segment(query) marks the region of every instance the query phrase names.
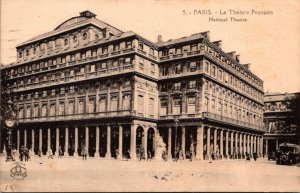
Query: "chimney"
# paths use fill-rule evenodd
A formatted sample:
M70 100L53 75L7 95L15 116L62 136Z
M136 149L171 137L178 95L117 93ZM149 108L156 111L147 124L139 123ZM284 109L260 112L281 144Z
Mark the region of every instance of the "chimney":
M250 70L251 63L247 63L249 64L243 64L243 66Z
M201 32L200 34L205 37L209 42L210 40L210 31L205 31L207 32Z
M157 39L157 43L162 43L163 42L162 39L162 35L158 35Z
M236 61L239 62L240 62L240 55L236 55Z
M231 52L227 53L229 55L234 58L235 58L236 54L236 51Z
M222 40L218 40L220 41L211 42L219 48L222 49Z

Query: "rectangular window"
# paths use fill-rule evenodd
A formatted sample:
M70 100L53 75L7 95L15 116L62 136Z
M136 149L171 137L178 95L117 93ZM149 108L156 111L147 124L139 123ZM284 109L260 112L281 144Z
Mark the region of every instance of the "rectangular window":
M117 111L118 109L118 96L112 96L111 99L111 111Z
M154 55L154 49L152 48L150 48L150 55Z
M116 60L117 61L113 61L112 66L114 67L118 67L118 61Z
M167 100L165 99L161 99L160 116L165 116L167 113Z
M42 117L46 117L47 115L47 104L43 104L42 107Z
M138 114L143 115L144 115L144 96L142 95L138 95Z
M59 107L59 115L64 115L64 113L65 107L64 102L60 102Z
M174 90L179 91L177 90L181 90L181 82L178 82L174 84Z
M181 54L182 52L182 48L177 48L176 50L176 54Z
M118 51L119 49L119 44L115 44L113 47L113 51Z
M140 69L144 69L144 59L140 58L139 63L139 65Z
M190 113L194 114L195 112L196 102L196 98L194 97L188 97L188 113Z
M164 76L168 75L168 66L163 66L162 69L162 76Z
M181 113L181 99L179 98L175 99L173 99L173 114L177 115Z
M137 47L141 50L145 49L144 48L144 44L141 42L139 42L139 47Z
M182 65L181 64L177 64L175 67L175 72L176 74L180 74L182 71Z
M197 50L197 46L198 45L194 44L192 45L191 46L191 51L196 51Z
M149 108L148 106L149 110L149 115L153 117L154 115L154 98L150 98L149 101Z
M84 113L84 100L82 99L81 98L78 102L78 114L80 114Z
M164 50L163 52L162 50L162 56L167 56L168 54L168 50Z
M38 117L39 115L39 106L38 105L34 105L34 112L33 113L34 117Z
M90 99L89 102L89 108L88 106L89 113L94 113L96 109L95 103L95 99Z
M191 89L195 89L196 87L196 80L191 80L193 81L189 81L188 88Z
M130 94L125 94L123 97L123 110L130 110L130 97L131 99Z
M191 72L195 72L196 70L196 62L191 62L190 65L190 70Z
M218 77L219 80L222 80L223 75L223 71L221 70L219 70Z
M107 64L108 63L104 62L102 63L101 64L101 69L103 69L107 68Z
M90 67L90 71L91 73L95 72L95 65L91 65Z
M55 104L54 103L50 105L50 116L55 116Z
M106 110L106 98L107 97L103 96L101 97L100 98L100 112L105 112Z
M131 58L125 58L125 64L127 64L131 62Z
M74 114L75 110L75 106L74 101L69 101L68 115L69 114L70 115Z
M214 66L212 66L212 70L211 73L213 77L216 77L216 67Z
M155 72L155 66L152 62L151 65L151 74L153 74L154 76Z
M106 46L102 48L102 54L107 54L108 52L108 47Z
M126 44L126 48L131 48L132 46L132 41L127 41Z

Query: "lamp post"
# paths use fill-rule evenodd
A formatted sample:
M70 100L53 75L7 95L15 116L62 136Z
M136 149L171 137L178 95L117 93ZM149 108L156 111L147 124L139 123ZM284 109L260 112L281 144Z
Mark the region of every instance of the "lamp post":
M175 151L174 155L176 156L176 151L178 151L178 144L177 133L177 129L179 121L176 117L174 120L175 126L175 144L174 153Z
M7 131L8 138L7 149L6 147L7 154L6 161L14 161L13 157L12 156L12 138L11 140L12 134L12 130L15 124L15 121L12 119L8 119L4 121L6 122L5 123ZM7 104L9 105L9 109L11 109L11 107L13 104L14 103L10 100L8 100Z

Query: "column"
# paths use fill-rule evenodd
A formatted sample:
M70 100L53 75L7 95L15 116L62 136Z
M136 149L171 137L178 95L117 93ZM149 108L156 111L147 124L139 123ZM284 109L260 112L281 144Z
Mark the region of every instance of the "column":
M109 124L107 127L107 149L106 156L104 157L108 158L111 158L111 127Z
M213 145L213 149L215 156L217 152L217 128L214 129L214 134Z
M46 150L47 154L48 156L51 150L52 152L51 145L51 131L49 127L47 130L47 152Z
M253 153L257 153L258 155L259 150L257 150L256 147L257 142L257 138L258 137L254 136L253 146L254 145ZM259 149L259 145L257 146L258 148Z
M243 135L244 144L243 142L243 146L244 152L243 150L244 154L245 155L246 155L247 149L246 136L245 132Z
M130 147L130 156L131 160L136 160L136 128L134 124L132 124L131 127L131 132Z
M278 140L276 140L276 150L280 149L279 148Z
M252 157L253 153L253 137L251 134L250 139L250 154Z
M242 143L243 139L242 133L240 133L239 136L239 153L241 156L242 159L243 151L243 146L242 148L243 144L242 146L243 142Z
M197 130L197 139L196 154L196 159L199 160L203 160L203 128L204 126L202 125L198 127Z
M75 149L74 156L77 156L78 158L78 127L75 127Z
M85 148L87 152L87 157L89 157L89 127L85 127Z
M59 147L59 128L56 128L56 149L55 153L58 157L59 155L59 151L58 153Z
M171 139L172 133L171 127L169 128L168 129L168 160L170 161L172 158L172 151L171 153L172 146L171 141L172 143Z
M231 137L231 141L230 148L231 155L233 155L234 150L233 143L233 132L232 130L230 137Z
M208 159L211 159L211 157L210 153L211 155L210 150L210 127L208 127L207 130L207 145L206 143L207 149L207 153Z
M144 130L144 138L143 142L144 140L144 146L143 144L144 148L143 146L144 150L144 156L147 161L148 154L147 149L147 135L149 127L145 127Z
M32 155L35 155L34 149L35 143L35 133L34 129L32 129L31 138L32 144L31 145Z
M99 147L100 137L100 133L99 126L96 126L96 146L95 153L95 157L99 157Z
M235 155L237 159L238 157L238 132L236 132L235 135Z
M265 154L268 155L268 139L266 139L265 142Z
M229 153L228 148L229 144L228 143L229 139L228 141L229 137L229 131L228 130L224 131L226 132L225 137L225 154L227 159L229 158L228 151Z
M67 126L65 129L65 150L64 154L67 158L69 155L69 150L68 152L69 148L69 134Z
M28 130L24 129L24 147L28 148L27 147L27 131ZM5 145L4 144L4 146L5 146Z
M222 160L224 155L222 154L224 153L223 148L224 150L223 145L223 134L224 130L222 128L220 131L220 153Z
M123 143L123 128L120 124L119 127L119 152L118 159L122 159L123 157L123 150L122 152L123 149L123 145L122 147Z
M260 148L261 156L263 156L263 137L261 137L260 144Z
M256 145L257 143L256 147L257 155L258 157L260 152L259 143L259 136L256 136Z
M40 127L39 132L39 150L42 151L42 130ZM43 154L41 151L41 156Z
M250 149L249 145L250 137L248 133L247 136L247 151L250 155Z
M183 159L187 158L186 157L185 148L186 147L185 142L186 144L185 135L185 127L182 127L182 148L181 146L183 154Z
M17 155L19 153L20 149L20 129L17 129Z

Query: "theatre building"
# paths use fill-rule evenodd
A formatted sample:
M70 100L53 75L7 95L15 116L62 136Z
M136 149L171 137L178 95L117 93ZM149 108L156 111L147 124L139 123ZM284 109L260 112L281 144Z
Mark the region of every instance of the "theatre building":
M56 156L59 148L63 150L63 156L80 156L83 148L87 149L90 157L110 158L112 157L138 159L142 154L160 159L164 149L170 159L176 157L179 150L183 152L183 158L194 158L199 160L215 158L243 158L246 152L262 154L263 128L263 81L250 71L250 64L240 64L239 57L235 52L226 53L222 50L221 41L211 42L208 31L173 40L165 41L159 35L156 43L152 42L133 32L125 32L97 19L95 14L89 11L84 11L78 16L70 18L51 31L33 38L17 46L17 61L3 69L9 76L7 83L13 95L13 99L18 109L18 125L13 134L13 145L17 148L24 146L31 148L36 155L40 149L45 156L51 150Z

